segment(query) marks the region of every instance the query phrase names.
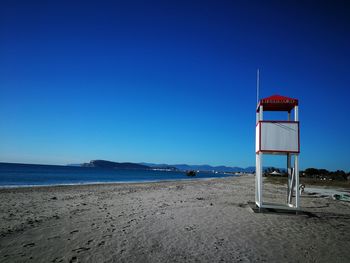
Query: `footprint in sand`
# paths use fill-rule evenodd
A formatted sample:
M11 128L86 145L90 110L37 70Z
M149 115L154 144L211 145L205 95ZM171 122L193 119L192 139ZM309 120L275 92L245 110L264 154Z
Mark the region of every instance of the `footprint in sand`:
M105 243L105 241L101 241L98 245L99 246L103 246Z
M184 230L191 231L195 230L195 226L188 226L184 228L186 229Z
M75 256L73 256L70 260L69 262L72 263L77 262L77 257Z
M52 260L50 261L54 263L57 262L63 262L63 259L62 258L60 259L57 257Z
M52 236L54 237L49 237L48 240L60 238L60 236Z
M31 247L35 246L35 243L30 243L23 245L23 247Z
M78 253L89 250L91 249L88 247L80 247L76 249L71 250L73 251L71 252L77 252Z
M246 208L248 205L249 204L240 203L239 202L238 207L242 208Z

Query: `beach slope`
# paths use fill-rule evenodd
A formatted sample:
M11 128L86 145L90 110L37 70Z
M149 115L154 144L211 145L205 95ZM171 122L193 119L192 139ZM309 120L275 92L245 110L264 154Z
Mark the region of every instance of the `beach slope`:
M255 262L259 261L274 262L350 262L350 256L350 207L347 203L305 194L301 200L303 208L308 214L295 215L272 213L254 213L246 203L254 200L254 176L244 176L211 180L162 182L152 183L66 186L5 189L0 189L0 262L188 262ZM266 197L271 200L284 201L287 190L279 185L266 184Z

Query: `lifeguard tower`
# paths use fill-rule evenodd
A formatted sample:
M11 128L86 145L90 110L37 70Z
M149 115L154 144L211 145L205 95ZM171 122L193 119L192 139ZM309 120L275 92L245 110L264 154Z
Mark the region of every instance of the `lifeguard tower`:
M299 165L298 161L300 150L298 110L298 100L293 98L286 97L278 95L274 95L269 97L259 100L256 111L256 194L255 199L256 205L260 208L287 209L296 210L300 209L300 201L298 188L299 186ZM265 154L280 155L285 155L287 160L288 185L287 199L285 204L278 204L268 203L263 201L263 157ZM287 113L287 120L263 120L263 113L266 111L281 111ZM291 114L294 110L294 120L291 120ZM294 167L292 167L292 158L294 161ZM293 203L293 192L295 196L295 199Z

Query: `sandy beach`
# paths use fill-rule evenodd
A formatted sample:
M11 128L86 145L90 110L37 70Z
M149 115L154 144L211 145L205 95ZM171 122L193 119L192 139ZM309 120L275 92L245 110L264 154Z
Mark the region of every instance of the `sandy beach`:
M210 180L128 184L65 186L7 189L0 189L0 262L260 262L350 262L350 204L315 195L303 194L301 200L302 210L309 214L254 213L248 205L248 201L254 201L254 177L249 176ZM266 199L281 201L285 200L286 189L279 185L266 184Z

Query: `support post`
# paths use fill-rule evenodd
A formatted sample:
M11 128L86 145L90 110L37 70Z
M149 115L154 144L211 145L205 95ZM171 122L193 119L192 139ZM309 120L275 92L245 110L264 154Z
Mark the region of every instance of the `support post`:
M258 179L257 174L258 174L257 171L257 165L256 165L255 174L255 202L257 206L258 202L258 194L257 190L258 188L258 184L257 179L258 181L257 177ZM258 161L257 160L258 156L257 158L258 155L256 153L256 164L257 164Z
M256 161L255 178L255 202L258 207L260 203L259 202L259 173L258 169L259 165L258 166L259 160L259 155L257 152L256 157Z
M298 121L298 106L295 106L294 111L294 120L297 121Z
M263 176L262 172L263 174L262 167L262 160L263 154L261 153L259 153L259 169L260 173L259 178L260 178L259 193L259 205L260 203L259 207L261 207L263 204L263 186L262 188L263 184Z
M289 206L293 206L292 202L294 189L295 187L295 170L293 167L291 170L291 175L290 186L288 194L288 202L287 202Z
M292 187L291 184L292 180L291 182L292 177L291 174L292 174L291 167L291 154L289 153L287 153L287 176L288 174L287 183L287 202L289 205L289 195L291 187Z
M299 193L300 195L299 188L299 168L298 155L295 155L295 166L294 164L295 170L295 199L296 197L295 205L298 210L300 207L300 198Z
M295 196L296 198L295 205L298 210L300 208L299 187L299 163L298 158L299 160L299 155L297 154L296 153L294 162L295 162L294 166L295 172ZM294 119L295 121L299 121L298 114L298 106L295 106L294 111Z
M259 203L259 190L258 192L259 186L259 174L258 167L259 159L259 155L260 154L256 153L256 161L255 178L255 202L258 207ZM258 108L257 107L256 118L256 128L258 124L260 119L260 111L259 113L260 108ZM258 138L256 138L256 144L258 143ZM258 149L258 145L256 145L256 151ZM258 136L257 133L256 136ZM258 105L256 106L258 107Z
M256 153L256 205L260 207L262 206L262 164L262 153L258 153L257 155Z

